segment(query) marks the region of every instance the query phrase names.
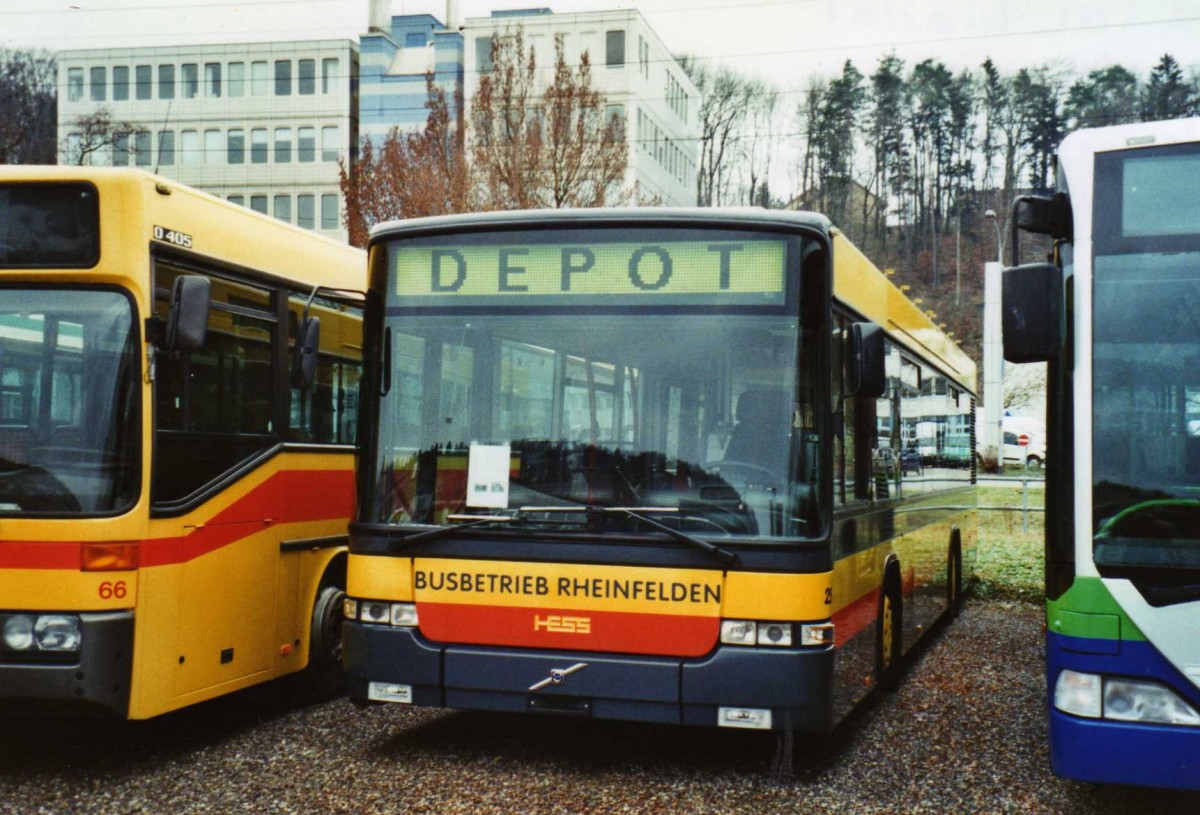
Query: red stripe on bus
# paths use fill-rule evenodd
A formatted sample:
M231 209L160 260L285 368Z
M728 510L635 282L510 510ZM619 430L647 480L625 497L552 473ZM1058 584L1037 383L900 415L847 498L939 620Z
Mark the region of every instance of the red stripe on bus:
M844 645L873 623L877 617L880 589L876 588L836 612L832 618L835 628L835 645L840 646Z
M435 641L482 645L529 647L559 650L582 650L689 657L701 656L711 651L718 639L720 622L714 617L586 610L429 603L418 603L419 628L425 636Z
M354 473L348 470L326 471L288 471L277 473L199 527L182 536L141 541L139 547L139 564L143 567L183 563L222 548L267 527L262 521L270 519L272 524L304 522L350 518L354 504ZM80 541L0 541L0 569L80 569ZM248 531L247 524L256 526Z

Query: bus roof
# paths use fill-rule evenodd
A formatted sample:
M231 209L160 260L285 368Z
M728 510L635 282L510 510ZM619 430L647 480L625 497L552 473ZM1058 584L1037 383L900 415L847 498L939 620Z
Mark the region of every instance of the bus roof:
M134 251L144 253L147 245L152 243L170 251L189 251L151 239L155 225L182 232L195 239L190 252L227 264L263 270L286 269L285 277L306 284L361 291L366 286L366 263L363 251L309 230L294 226L170 179L140 169L68 166L26 166L8 165L0 169L0 183L23 182L87 182L95 186L102 200L117 198L122 202L117 210L101 206L101 264L105 266ZM120 211L118 232L103 225L113 211ZM348 280L344 270L351 266L362 271ZM30 270L13 270L27 275Z
M755 207L704 208L625 207L617 208L544 209L488 212L426 217L380 223L371 230L371 243L418 232L458 231L466 229L510 228L523 226L538 227L550 224L592 224L611 225L635 222L652 222L658 224L702 223L735 228L786 228L805 227L829 234L831 227L829 219L818 213L763 209Z

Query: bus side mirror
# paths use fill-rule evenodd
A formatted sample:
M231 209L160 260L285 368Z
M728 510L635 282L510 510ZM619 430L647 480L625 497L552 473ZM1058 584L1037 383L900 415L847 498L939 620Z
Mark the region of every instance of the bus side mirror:
M1058 358L1061 350L1061 334L1063 283L1062 271L1056 266L1048 264L1032 264L1004 270L1002 280L1002 323L1003 353L1006 360L1017 363L1049 361Z
M878 398L884 394L886 381L884 360L885 356L884 333L881 327L873 323L852 323L849 327L849 345L847 356L848 361L846 397L857 396L867 398Z
M320 318L312 316L304 320L301 326L297 343L293 353L290 381L291 386L298 389L303 389L311 386L315 378L316 372L320 339Z
M165 350L191 350L203 347L205 341L209 315L211 282L207 277L196 275L181 275L175 279L172 291L166 329Z

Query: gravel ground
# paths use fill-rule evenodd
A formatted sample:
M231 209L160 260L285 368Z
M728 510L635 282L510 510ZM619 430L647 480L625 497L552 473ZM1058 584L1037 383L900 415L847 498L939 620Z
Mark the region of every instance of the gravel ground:
M796 776L780 779L769 772L775 740L763 734L384 707L359 712L343 700L305 707L287 703L279 687L257 689L146 723L0 719L0 813L479 813L825 813L930 812L1175 813L1200 811L1200 795L1084 785L1055 779L1048 768L1043 700L1042 614L1037 605L976 600L916 656L902 689L861 709L830 739L801 741Z

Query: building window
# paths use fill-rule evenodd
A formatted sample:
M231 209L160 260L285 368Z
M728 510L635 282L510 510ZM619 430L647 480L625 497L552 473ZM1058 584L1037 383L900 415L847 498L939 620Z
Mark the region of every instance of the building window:
M91 101L105 101L107 96L106 85L107 69L104 67L94 67L90 69L90 97Z
M334 230L338 228L338 196L335 194L323 194L321 197L321 229L326 230Z
M138 131L134 137L135 162L137 166L146 167L150 166L152 157L151 144L151 133L148 131Z
M112 162L112 166L118 166L123 167L129 165L129 148L130 134L126 133L122 133L113 136Z
M619 67L625 65L625 30L611 30L606 32L606 65L609 67Z
M291 195L275 195L273 204L274 210L274 217L279 220L290 223L292 218Z
M113 101L127 101L129 98L129 66L117 66L113 68Z
M268 154L268 136L267 129L263 128L256 128L251 130L251 163L258 164L262 164L267 162Z
M297 130L297 161L304 163L315 162L315 143L316 139L314 127L299 127Z
M274 134L274 159L275 163L290 163L292 159L292 133L291 128L276 128Z
M66 162L72 164L81 164L82 136L80 133L69 133L67 137L66 158Z
M200 134L197 130L184 130L181 134L181 165L196 165L201 164Z
M204 136L204 164L221 164L224 151L221 144L221 131L216 129L210 129L205 131Z
M158 162L159 166L173 166L175 162L175 135L174 131L165 130L158 133Z
M175 94L175 66L170 64L166 64L158 66L158 98L164 100L169 100L174 98Z
M152 67L149 65L137 65L134 72L135 98L139 100L148 100L152 98Z
M624 129L625 112L625 108L623 104L608 104L605 108L605 122L606 126L615 126Z
M337 86L337 77L339 61L337 58L326 58L322 60L322 94L328 94L333 93Z
M84 76L82 68L70 68L68 71L68 80L67 95L68 101L78 101L82 99L83 95Z
M228 196L229 202L236 204L240 206L244 206L244 196L240 194L234 194Z
M245 64L242 62L231 62L228 66L227 87L228 97L243 97L245 94Z
M316 88L315 63L315 59L302 59L298 61L298 95L311 95L315 94Z
M245 137L244 130L240 128L228 130L227 143L227 162L232 165L235 164L240 165L245 163Z
M315 204L314 195L308 194L297 195L297 218L296 222L298 226L309 229L313 229L315 222Z
M493 37L478 37L475 39L476 61L479 74L493 71Z
M338 142L339 136L339 129L336 125L322 127L321 132L322 161L329 162L336 162L339 157L340 146Z
M250 200L250 208L254 211L263 214L268 214L267 206L268 204L268 199L266 195L251 195Z
M186 99L191 99L196 97L198 92L198 66L194 63L186 63L181 66L181 90L180 97Z
M289 96L292 92L292 65L291 60L277 60L274 67L275 73L275 96Z
M205 95L210 98L220 98L221 94L221 63L205 63Z
M256 61L251 63L251 94L254 96L264 96L268 94L268 65L266 61Z

